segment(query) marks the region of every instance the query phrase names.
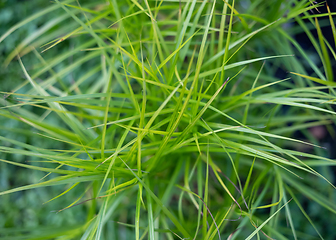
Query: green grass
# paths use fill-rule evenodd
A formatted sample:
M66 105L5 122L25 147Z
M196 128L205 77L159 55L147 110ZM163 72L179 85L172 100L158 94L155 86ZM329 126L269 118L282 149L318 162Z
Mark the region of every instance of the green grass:
M248 239L332 239L336 236L332 228L336 214L335 178L330 167L336 165L336 161L330 158L330 149L323 147L310 129L315 126L323 126L329 135L334 136L335 112L335 95L332 65L335 61L334 44L327 42L321 29L326 20L333 26L333 14L329 11L326 19L319 18L324 15L309 16L309 11L322 5L307 1L202 1L154 0L62 1L57 0L40 9L36 5L34 14L9 27L0 37L0 46L16 38L15 47L2 58L3 69L20 69L20 74L7 74L2 82L11 82L2 91L0 114L1 126L0 164L2 177L0 214L7 219L0 221L0 239ZM312 53L304 50L293 37L294 32L306 32L316 50ZM23 39L19 34L28 26L35 26ZM311 35L309 27L317 29L318 40ZM302 20L309 19L312 26Z

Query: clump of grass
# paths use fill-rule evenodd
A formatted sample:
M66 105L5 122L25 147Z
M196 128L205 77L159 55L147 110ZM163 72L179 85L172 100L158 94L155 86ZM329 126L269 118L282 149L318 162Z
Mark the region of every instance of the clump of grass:
M330 214L336 214L332 177L328 175L328 166L335 165L335 161L325 156L325 151L306 129L313 126L327 125L331 135L335 119L333 75L328 51L335 55L332 47L325 40L319 25L318 14L314 19L307 12L320 6L309 1L295 1L290 3L257 1L243 5L238 1L115 1L56 1L48 7L15 25L0 37L0 44L19 28L40 17L48 20L19 44L15 50L6 57L2 64L19 64L25 79L10 92L4 92L0 114L3 119L20 122L20 126L29 126L21 135L37 138L50 143L49 147L9 137L11 132L17 134L17 129L1 129L8 134L0 137L3 144L0 149L6 157L1 162L35 170L46 174L37 182L3 191L1 195L46 187L62 186L63 190L47 202L58 201L56 212L63 214L70 210L83 212L87 215L71 227L60 225L52 231L42 224L34 229L4 231L3 237L14 239L23 234L30 239L46 239L59 237L64 239L251 239L255 236L280 239L330 236L330 232L322 231L310 217L302 203L308 199L322 207ZM311 19L318 32L319 40L311 39L325 67L320 69L317 62L312 61L292 36L290 24L296 19L304 32L310 34L302 18ZM304 219L315 231L300 228L299 219ZM302 132L308 138L299 140L294 137L294 132ZM24 156L24 162L12 161L14 155ZM67 205L60 199L71 196ZM37 62L27 62L34 55ZM78 194L72 194L76 189L80 189ZM332 24L332 13L328 12ZM18 61L11 63L16 56Z

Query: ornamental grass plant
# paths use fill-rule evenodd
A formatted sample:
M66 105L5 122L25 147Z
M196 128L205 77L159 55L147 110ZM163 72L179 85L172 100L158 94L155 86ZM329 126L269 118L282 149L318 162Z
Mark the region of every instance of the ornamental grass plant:
M332 65L335 61L336 32L333 18L334 14L326 4L305 0L280 1L242 0L219 1L175 0L97 0L57 0L50 2L36 1L17 3L15 11L4 5L0 19L19 12L23 5L31 10L29 16L17 15L15 24L8 21L7 28L1 27L0 40L2 72L1 76L0 141L0 239L230 239L335 239L336 204L333 145L323 140L335 136L335 84ZM306 35L314 48L313 51L305 49L295 38L298 34ZM332 41L326 41L325 28L332 33ZM323 14L319 9L326 7L327 11Z

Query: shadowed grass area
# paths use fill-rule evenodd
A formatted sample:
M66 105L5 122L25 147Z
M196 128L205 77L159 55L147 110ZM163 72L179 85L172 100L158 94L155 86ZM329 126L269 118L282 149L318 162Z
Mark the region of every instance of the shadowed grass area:
M7 216L7 220L0 221L0 238L6 239L251 239L332 239L336 236L332 229L336 212L335 203L335 178L330 170L336 163L329 153L332 146L322 146L313 128L317 127L334 138L335 108L335 85L332 66L336 57L332 43L327 42L320 27L327 20L334 30L333 13L310 15L311 11L323 5L307 1L203 1L189 0L63 1L55 0L28 17L21 19L0 35L0 47L28 26L36 26L2 58L3 67L20 69L20 74L8 88L1 91L0 126L0 159L4 183L1 187L1 215ZM293 37L298 32L306 33L315 48L315 53L306 52ZM308 18L317 32L317 40L311 35L308 23L303 20ZM10 205L23 207L15 212L8 209ZM8 74L4 82L10 82L13 75ZM42 210L37 214L35 209L43 205ZM22 215L22 222L15 220ZM13 199L22 199L20 204ZM35 220L28 224L33 215ZM29 201L21 196L29 196ZM325 221L331 225L324 227Z

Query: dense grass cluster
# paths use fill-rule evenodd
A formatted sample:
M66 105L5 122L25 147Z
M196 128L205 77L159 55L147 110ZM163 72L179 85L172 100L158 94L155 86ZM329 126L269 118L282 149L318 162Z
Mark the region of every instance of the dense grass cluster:
M132 0L118 1L55 0L28 17L13 25L0 35L0 44L16 45L1 61L5 69L20 69L20 74L6 74L6 89L2 89L0 115L1 119L0 154L2 180L0 196L1 208L0 239L268 239L333 239L336 208L335 182L330 169L336 162L328 156L331 146L321 146L312 128L319 128L327 134L334 136L335 111L335 85L332 64L336 57L334 46L336 42L332 12L320 13L317 9L322 6L311 1L261 1ZM298 33L306 34L315 48L314 52L305 51L293 36ZM320 27L328 24L332 27L334 42L327 42ZM26 26L34 26L22 40L16 37L22 35ZM311 29L316 29L318 38L312 36ZM34 209L42 208L38 215Z

